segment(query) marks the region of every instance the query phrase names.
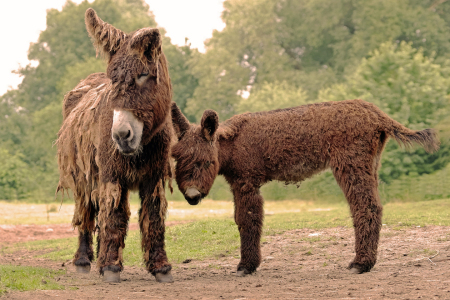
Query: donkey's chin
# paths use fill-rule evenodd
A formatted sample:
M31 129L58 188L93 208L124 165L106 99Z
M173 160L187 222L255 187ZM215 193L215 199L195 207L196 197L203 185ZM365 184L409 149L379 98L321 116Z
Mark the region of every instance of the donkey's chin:
M197 197L193 198L188 198L190 197L185 196L185 198L190 205L196 205L200 203L203 198L202 196Z
M142 151L142 147L140 145L133 147L127 144L121 144L123 145L117 144L117 148L122 155L127 156L133 156L138 154Z

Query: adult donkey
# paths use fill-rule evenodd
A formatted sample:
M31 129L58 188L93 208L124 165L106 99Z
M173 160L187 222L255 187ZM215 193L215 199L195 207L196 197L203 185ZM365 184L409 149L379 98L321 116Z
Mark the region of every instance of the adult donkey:
M72 189L75 201L75 211L72 223L79 230L79 246L73 260L78 272L89 272L93 254L92 242L94 229L98 228L97 265L105 281L120 282L120 273L123 269L123 252L130 213L128 198L129 190L138 190L141 201L139 220L146 269L160 282L172 282L171 269L164 248L165 218L167 203L164 193L165 182L170 175L169 156L172 128L170 117L171 86L166 59L161 49L161 36L158 29L146 28L127 34L100 19L93 9L87 9L85 16L86 28L96 48L108 61L107 72L91 74L64 97L63 122L57 140L60 179L57 191ZM98 227L94 226L97 217Z
M352 272L357 273L368 272L376 263L379 234L381 227L382 207L378 192L378 170L383 149L390 137L407 146L414 142L420 144L430 153L439 149L439 141L433 129L427 129L416 131L409 129L392 119L374 105L361 100L347 100L347 101L319 103L272 111L237 115L219 125L218 114L211 110L205 110L200 125L190 124L174 102L172 108L172 116L175 129L178 134L179 142L171 149L176 161L176 180L180 190L191 205L195 205L207 195L217 175L222 174L230 185L234 196L235 218L241 237L241 259L236 274L240 276L254 272L261 262L260 242L263 220L263 199L260 193L260 187L271 180L283 181L289 183L302 181L325 169L331 169L335 178L343 191L349 204L355 231L355 248L356 256L349 266Z

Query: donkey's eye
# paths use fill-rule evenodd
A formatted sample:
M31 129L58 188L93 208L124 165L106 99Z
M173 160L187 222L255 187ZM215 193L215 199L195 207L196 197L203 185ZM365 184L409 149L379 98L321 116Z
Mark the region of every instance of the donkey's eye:
M210 161L206 161L204 164L204 168L206 169L210 167L209 166L211 165L211 162Z
M136 83L139 85L142 85L145 81L147 77L150 74L148 73L142 73L138 75L136 79Z

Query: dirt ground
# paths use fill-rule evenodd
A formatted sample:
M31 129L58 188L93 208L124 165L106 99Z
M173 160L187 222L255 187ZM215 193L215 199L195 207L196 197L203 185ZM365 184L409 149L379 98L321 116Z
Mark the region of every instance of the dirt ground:
M185 264L174 264L173 274L175 282L171 284L160 284L141 267L126 267L121 276L122 282L118 284L105 284L94 268L89 275L77 274L71 264L62 267L62 262L47 261L33 258L37 253L22 252L0 257L0 264L16 264L47 267L54 269L67 269L67 274L57 278L59 283L65 286L67 290L47 290L24 292L11 292L4 295L8 299L243 299L450 299L450 227L429 226L421 228L393 228L383 227L377 264L371 272L359 275L352 274L345 268L354 255L354 237L352 229L343 227L317 231L306 229L289 231L277 236L268 236L262 246L263 262L256 273L242 278L234 277L238 259L227 253L223 253L216 258L202 261L193 260ZM53 234L58 237L75 233L63 225L53 226L50 232L43 226L35 231L44 233L31 236L31 238L49 237ZM5 230L2 226L0 233L3 239Z

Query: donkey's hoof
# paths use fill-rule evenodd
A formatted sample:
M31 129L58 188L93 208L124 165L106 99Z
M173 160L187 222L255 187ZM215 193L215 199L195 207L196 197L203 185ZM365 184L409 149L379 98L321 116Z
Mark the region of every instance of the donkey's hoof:
M361 274L362 272L359 268L355 267L353 267L349 269L351 273L356 274Z
M120 272L115 272L107 270L106 270L104 271L103 280L104 282L117 283L121 282L120 281Z
M348 267L351 273L355 274L359 274L363 273L368 272L370 271L373 265L365 265L357 263L352 262Z
M251 272L244 268L241 269L236 272L236 276L239 277L244 277L246 275L251 274Z
M155 276L157 282L164 283L173 283L174 281L170 271L165 274L161 273L156 273Z
M86 274L90 273L91 267L90 263L89 265L86 265L82 266L76 265L76 272L79 273Z

